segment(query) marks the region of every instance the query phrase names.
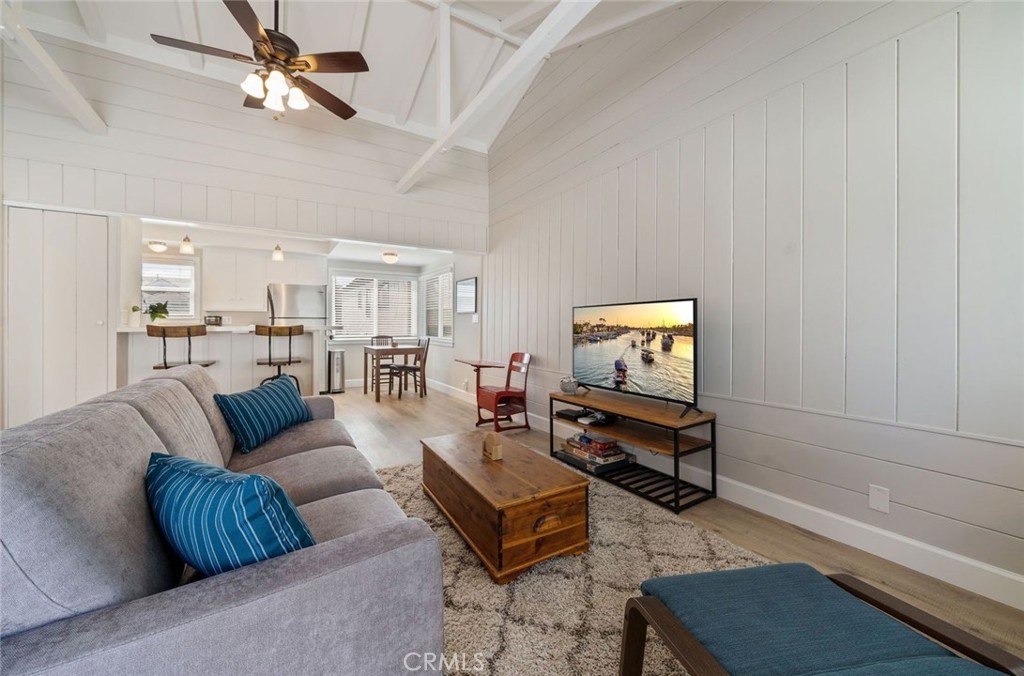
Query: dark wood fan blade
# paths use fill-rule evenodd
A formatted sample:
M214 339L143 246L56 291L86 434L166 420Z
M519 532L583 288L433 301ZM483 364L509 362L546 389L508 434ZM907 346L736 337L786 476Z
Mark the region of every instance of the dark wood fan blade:
M333 73L350 73L365 72L369 70L367 63L359 51L349 51L347 52L332 52L315 54L301 55L292 60L291 65L306 72Z
M260 109L264 109L264 105L263 100L252 96L246 96L243 105L248 108Z
M318 85L300 75L293 75L294 82L299 83L306 95L334 114L346 120L352 117L356 114L356 110L329 92Z
M200 44L163 36L151 34L151 38L158 43L167 46L208 55L231 59L246 63L256 63L252 57Z
M223 0L228 9L250 39L255 43L261 43L268 46L271 44L265 30L251 6L247 0Z

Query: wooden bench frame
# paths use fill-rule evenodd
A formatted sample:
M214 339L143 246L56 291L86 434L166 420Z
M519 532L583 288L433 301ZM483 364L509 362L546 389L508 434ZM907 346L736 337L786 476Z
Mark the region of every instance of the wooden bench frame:
M620 658L620 676L642 676L647 627L650 625L691 676L728 676L728 672L704 646L659 599L651 596L629 598L626 604ZM1024 660L969 633L919 609L848 574L834 574L826 577L841 588L946 647L982 665L1016 676L1024 676Z

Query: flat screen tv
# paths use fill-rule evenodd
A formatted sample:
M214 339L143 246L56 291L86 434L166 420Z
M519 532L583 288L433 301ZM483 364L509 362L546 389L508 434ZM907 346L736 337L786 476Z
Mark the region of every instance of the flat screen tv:
M573 376L581 385L610 390L684 404L691 408L697 406L697 298L679 300L640 302L610 305L579 306L573 309Z

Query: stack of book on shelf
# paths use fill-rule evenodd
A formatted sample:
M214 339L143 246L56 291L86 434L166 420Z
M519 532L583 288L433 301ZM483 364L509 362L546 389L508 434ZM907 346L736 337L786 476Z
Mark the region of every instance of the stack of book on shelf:
M593 474L600 474L636 461L635 456L624 451L614 438L587 431L578 433L566 439L561 449L555 451L556 455L567 462L583 470Z

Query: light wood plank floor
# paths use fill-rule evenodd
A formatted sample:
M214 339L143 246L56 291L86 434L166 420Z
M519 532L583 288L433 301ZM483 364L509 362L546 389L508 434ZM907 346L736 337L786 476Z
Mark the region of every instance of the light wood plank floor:
M804 561L827 573L847 572L1020 656L1024 656L1024 612L918 573L857 549L815 534L727 501L715 498L682 513L680 517L719 534L734 543L772 560L781 562ZM402 400L384 395L380 404L375 404L372 395L363 395L361 388L351 387L347 393L335 396L337 414L350 430L358 446L377 468L421 462L420 438L474 429L475 413L472 406L449 396L435 392L423 399L404 393ZM548 447L547 432L522 431L505 433L528 446L546 454Z

